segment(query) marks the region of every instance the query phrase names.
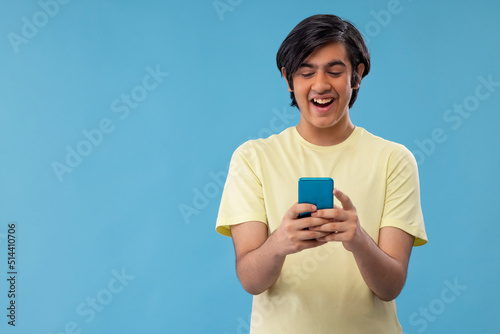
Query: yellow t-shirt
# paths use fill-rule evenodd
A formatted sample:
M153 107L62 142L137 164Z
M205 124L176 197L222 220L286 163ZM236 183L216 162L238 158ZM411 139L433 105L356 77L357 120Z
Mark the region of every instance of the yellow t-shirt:
M298 200L298 180L302 177L330 177L334 179L335 186L349 196L356 208L362 228L377 242L380 228L387 226L400 228L415 237L414 246L424 245L427 241L421 209L417 166L414 157L405 147L373 135L358 126L343 143L332 146L319 146L309 143L300 136L295 127L291 127L278 134L268 138L249 141L240 146L233 154L221 201L216 230L223 235L230 236L230 226L250 221L259 221L267 224L270 233L277 229L285 212ZM353 255L338 242L331 242L320 247L309 249L287 256L280 277L273 286L253 299L251 334L267 333L344 333L349 334L364 333L403 333L397 318L395 302L384 302L373 294L364 281L355 262Z

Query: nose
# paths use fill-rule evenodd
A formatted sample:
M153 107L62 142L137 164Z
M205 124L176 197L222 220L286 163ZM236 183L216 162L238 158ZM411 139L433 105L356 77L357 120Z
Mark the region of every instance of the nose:
M317 93L319 94L324 93L330 90L331 86L328 80L326 73L319 71L315 77L314 80L315 80L311 88Z

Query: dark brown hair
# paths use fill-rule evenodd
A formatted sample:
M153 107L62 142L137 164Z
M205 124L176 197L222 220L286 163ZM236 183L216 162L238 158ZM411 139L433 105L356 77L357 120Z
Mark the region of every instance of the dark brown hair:
M366 76L370 70L370 55L363 38L361 34L350 22L346 21L335 15L314 15L303 20L293 29L285 39L278 50L276 58L277 66L280 71L284 67L286 71L286 78L293 91L293 76L306 58L319 47L332 42L340 42L344 44L346 49L347 55L352 67L352 75L351 82L354 87L361 79L356 70L359 64L363 63L365 67L362 77ZM350 109L357 98L358 89L354 89L349 104ZM297 106L296 100L293 92L291 92L292 106Z

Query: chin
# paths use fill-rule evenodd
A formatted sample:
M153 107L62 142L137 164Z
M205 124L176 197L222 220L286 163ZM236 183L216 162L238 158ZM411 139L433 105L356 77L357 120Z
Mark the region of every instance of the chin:
M313 122L311 124L315 127L321 129L325 129L332 128L339 124L339 120L325 120L327 119L321 120L321 119L319 120L313 120Z

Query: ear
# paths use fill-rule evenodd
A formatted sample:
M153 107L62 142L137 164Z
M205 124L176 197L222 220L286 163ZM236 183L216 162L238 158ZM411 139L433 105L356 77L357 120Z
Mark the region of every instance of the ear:
M358 79L356 83L352 87L352 89L359 89L363 73L365 69L365 65L362 63L360 63L357 68L357 79Z
M285 79L287 83L288 89L289 92L293 92L293 89L291 87L289 82L287 78L286 71L285 67L282 67L281 70L282 75Z

